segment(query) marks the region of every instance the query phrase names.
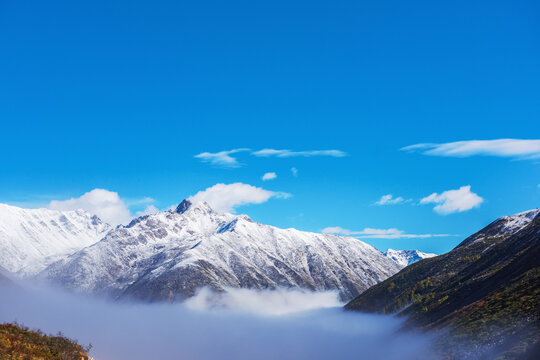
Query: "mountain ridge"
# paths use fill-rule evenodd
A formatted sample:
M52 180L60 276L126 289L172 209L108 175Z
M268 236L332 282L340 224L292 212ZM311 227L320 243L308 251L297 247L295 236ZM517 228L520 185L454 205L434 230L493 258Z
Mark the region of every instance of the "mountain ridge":
M248 216L217 213L206 203L191 204L190 200L184 200L174 209L134 219L130 224L112 230L99 242L52 264L44 270L40 277L74 290L86 293L104 293L119 299L135 299L147 301L180 300L193 295L204 286L220 292L226 287L239 287L259 289L283 287L296 287L314 290L338 290L343 299L350 299L374 284L386 278L399 270L399 266L376 249L355 238L305 232L294 229L282 229L254 222Z
M61 258L99 241L113 227L101 221L98 217L83 210L65 211L46 209L25 209L0 203L0 266L6 271L19 277L25 277L35 275L47 266Z
M391 314L405 317L405 328L427 331L448 331L449 335L440 339L439 344L450 358L475 358L478 354L473 349L480 349L505 355L500 359L518 359L540 339L540 290L538 286L540 282L540 211L536 209L510 216L500 218L469 237L448 253L413 264L368 290L346 305L346 310ZM462 348L462 353L452 351Z

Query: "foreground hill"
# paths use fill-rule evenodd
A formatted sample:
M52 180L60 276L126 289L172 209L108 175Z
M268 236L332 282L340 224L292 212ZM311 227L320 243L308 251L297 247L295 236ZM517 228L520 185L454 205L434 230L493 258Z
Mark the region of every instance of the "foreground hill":
M489 352L485 358L516 359L531 351L540 339L540 210L536 209L499 219L465 240L449 253L412 264L380 284L374 286L346 305L346 309L359 311L391 314L395 313L407 317L405 326L419 328L423 330L448 330L448 335L441 338L439 346L451 358L476 358L479 348Z
M87 355L88 350L75 342L60 335L56 336L46 335L39 331L34 331L16 324L0 324L0 359L14 359L65 360L87 360L92 359Z
M25 209L0 203L0 269L21 277L33 275L44 269L48 265L65 256L73 253L100 240L112 227L84 210L68 211L61 211L46 209Z
M304 232L293 229L282 229L254 222L246 215L223 214L216 212L206 203L193 204L185 199L176 209L137 218L127 226L120 226L108 233L101 241L49 266L40 276L48 280L79 292L108 295L117 298L128 298L146 301L180 300L195 294L198 289L205 287L220 291L228 287L260 289L283 287L291 287L315 290L338 290L344 300L350 300L371 286L396 273L401 267L373 247L354 238Z

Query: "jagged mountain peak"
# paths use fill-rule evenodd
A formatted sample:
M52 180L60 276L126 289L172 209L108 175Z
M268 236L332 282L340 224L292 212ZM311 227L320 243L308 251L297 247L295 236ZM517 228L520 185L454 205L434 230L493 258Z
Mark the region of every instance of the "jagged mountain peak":
M178 214L183 214L189 211L200 212L198 213L208 214L217 213L208 203L203 201L195 202L188 198L183 200L176 208L174 211Z
M188 210L192 205L192 203L190 200L186 199L185 199L176 207L175 212L181 214Z

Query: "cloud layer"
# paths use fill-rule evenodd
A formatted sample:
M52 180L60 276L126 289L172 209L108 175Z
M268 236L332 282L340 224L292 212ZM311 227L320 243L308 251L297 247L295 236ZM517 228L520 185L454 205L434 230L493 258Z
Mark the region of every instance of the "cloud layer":
M248 204L258 204L266 202L271 198L287 198L291 196L290 194L282 192L276 192L267 190L247 184L241 183L226 184L220 183L199 192L190 198L191 201L195 203L200 202L206 202L215 210L219 212L233 212L235 207Z
M534 139L527 140L519 139L496 139L494 140L479 140L463 141L444 143L422 143L408 146L401 149L407 151L419 151L426 155L456 157L467 157L481 155L489 156L508 157L531 159L540 158L540 140Z
M323 233L335 234L349 236L353 236L357 238L367 238L389 239L412 238L421 238L442 237L453 236L448 234L408 234L401 230L394 228L385 229L367 228L358 231L346 229L338 226L334 227L327 227L322 230Z
M254 304L253 308L265 311L275 306L286 310L288 300L292 301L292 307L297 306L300 298L312 302L301 294L291 294L284 290L275 294L265 292L269 299L262 299L260 293L244 291L231 295L225 303L226 307L209 310L189 308L182 304L139 304L105 301L79 296L66 294L58 290L33 290L3 287L0 283L0 322L7 322L16 320L32 328L39 328L48 333L62 332L68 337L77 339L82 344L93 343L90 355L99 360L158 360L181 359L213 360L217 359L258 360L288 360L307 359L314 360L363 358L377 360L395 359L404 360L424 360L436 358L430 349L432 340L428 335L397 332L403 321L390 316L362 314L344 311L340 308L325 308L293 313L287 311L279 316L242 311L237 304ZM328 300L318 301L324 308L330 304Z
M449 190L445 191L440 194L434 193L420 200L420 204L426 204L433 203L437 204L433 210L440 214L445 215L457 212L463 212L480 206L484 199L471 191L471 185L463 186L456 190Z
M96 215L101 219L106 222L113 225L128 223L131 219L130 211L123 200L119 196L117 192L114 192L103 189L95 189L84 194L80 197L61 201L55 200L51 201L48 207L51 209L64 211L82 209Z

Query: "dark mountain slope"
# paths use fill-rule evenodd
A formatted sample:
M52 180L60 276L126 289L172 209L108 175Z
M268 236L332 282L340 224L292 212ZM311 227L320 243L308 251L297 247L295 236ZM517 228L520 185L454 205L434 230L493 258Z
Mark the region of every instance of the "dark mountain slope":
M474 349L489 349L495 353L509 359L519 358L540 339L540 211L534 210L509 217L503 217L465 240L449 253L412 264L387 280L369 289L347 305L346 309L359 311L381 313L396 313L400 316L408 316L404 327L425 330L449 331L448 336L442 337L439 344L450 357L473 357L477 355ZM468 350L458 351L457 344Z

